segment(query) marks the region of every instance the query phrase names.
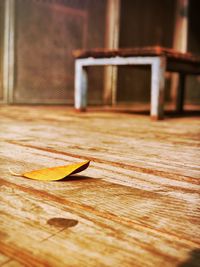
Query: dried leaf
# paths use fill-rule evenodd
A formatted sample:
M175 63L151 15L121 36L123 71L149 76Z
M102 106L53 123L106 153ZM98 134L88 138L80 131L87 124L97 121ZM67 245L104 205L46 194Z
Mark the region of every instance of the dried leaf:
M55 167L42 169L25 173L23 174L17 174L11 171L10 171L13 175L20 176L24 176L24 177L36 180L47 181L55 181L60 180L68 176L73 174L78 173L86 169L89 165L90 161L87 161L79 163L63 166Z

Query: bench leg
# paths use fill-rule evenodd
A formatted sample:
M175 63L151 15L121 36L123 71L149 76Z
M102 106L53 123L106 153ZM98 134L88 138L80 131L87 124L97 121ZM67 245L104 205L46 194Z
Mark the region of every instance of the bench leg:
M164 73L165 75L166 65L166 61L165 57L155 57L155 59L153 60L151 72L151 118L155 120L163 119L164 111L164 94L165 80Z
M184 98L185 92L185 74L182 74L182 72L179 76L179 86L177 94L176 109L176 110L178 113L182 113L183 111Z
M87 90L88 84L87 69L78 61L80 60L76 60L75 67L75 109L79 110L80 111L85 111L87 106Z

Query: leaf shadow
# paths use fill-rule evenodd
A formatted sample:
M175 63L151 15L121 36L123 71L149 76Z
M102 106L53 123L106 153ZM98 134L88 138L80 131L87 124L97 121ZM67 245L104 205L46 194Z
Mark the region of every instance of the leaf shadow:
M65 177L61 180L59 180L63 182L76 181L85 181L98 180L96 179L88 176L80 175L76 175L78 174L74 175L73 175Z
M178 265L178 267L196 267L200 266L200 249L195 249L190 252L188 260L187 260L184 262Z

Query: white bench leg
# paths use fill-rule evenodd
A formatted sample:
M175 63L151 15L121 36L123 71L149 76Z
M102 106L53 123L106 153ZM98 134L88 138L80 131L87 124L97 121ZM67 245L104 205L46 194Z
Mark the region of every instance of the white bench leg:
M79 60L76 60L75 65L75 108L80 111L82 111L86 110L87 104L87 90L88 82L87 71L86 67L83 66Z
M155 120L163 119L164 111L164 95L165 79L164 75L166 70L166 61L165 57L156 57L153 60L151 72L151 118Z

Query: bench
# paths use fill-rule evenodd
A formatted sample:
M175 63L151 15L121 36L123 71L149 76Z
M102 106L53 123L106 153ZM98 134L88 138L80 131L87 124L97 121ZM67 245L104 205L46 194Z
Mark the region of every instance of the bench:
M111 66L128 65L151 65L151 106L150 114L153 119L162 119L164 115L164 103L165 75L166 71L179 73L180 79L180 87L178 93L178 103L179 111L183 110L185 79L186 75L196 75L200 74L200 57L193 55L190 53L181 53L172 49L160 47L156 46L157 47L131 48L112 50L99 49L87 50L75 50L73 54L75 58L75 108L81 111L86 110L87 104L87 67L92 66L106 66L113 65Z

